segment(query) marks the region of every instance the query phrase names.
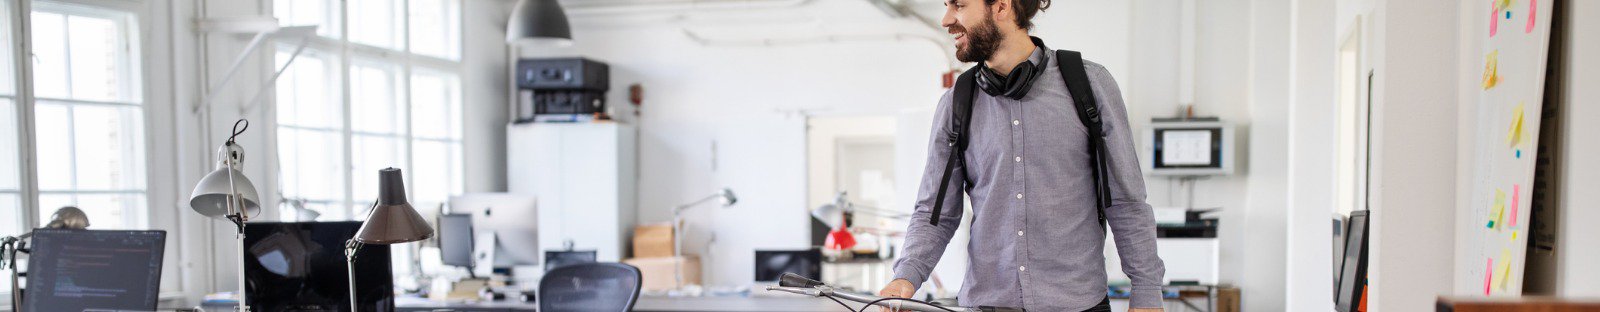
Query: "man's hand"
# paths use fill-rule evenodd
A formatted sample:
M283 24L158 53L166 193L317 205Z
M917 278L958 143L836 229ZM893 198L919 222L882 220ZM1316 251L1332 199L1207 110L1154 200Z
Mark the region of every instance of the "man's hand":
M1163 308L1131 308L1127 311L1132 312L1163 312Z
M877 295L881 297L905 298L909 298L915 294L916 287L906 279L895 279L882 289ZM889 312L894 310L886 308L880 307L878 311L883 312Z

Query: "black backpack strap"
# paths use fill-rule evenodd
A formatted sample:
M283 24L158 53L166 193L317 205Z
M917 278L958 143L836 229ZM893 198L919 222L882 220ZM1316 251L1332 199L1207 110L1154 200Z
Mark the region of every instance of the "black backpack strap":
M950 182L953 169L962 161L962 156L967 146L967 134L970 123L976 82L975 77L979 68L974 66L957 77L951 107L951 118L947 132L951 149L943 173L930 218L930 224L937 226L940 220L945 199Z
M1058 50L1057 55L1057 63L1078 112L1078 116L1090 135L1089 146L1095 185L1096 204L1099 220L1103 228L1106 222L1105 213L1111 202L1110 188L1108 183L1109 173L1106 161L1109 154L1106 146L1104 129L1100 111L1086 72L1080 52L1065 50Z

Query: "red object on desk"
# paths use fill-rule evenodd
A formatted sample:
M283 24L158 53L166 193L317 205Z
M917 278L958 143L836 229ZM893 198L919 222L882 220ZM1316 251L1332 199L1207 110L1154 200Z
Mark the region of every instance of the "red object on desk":
M856 245L856 241L851 233L843 226L835 229L829 233L825 246L829 249L836 250L848 250L852 248Z

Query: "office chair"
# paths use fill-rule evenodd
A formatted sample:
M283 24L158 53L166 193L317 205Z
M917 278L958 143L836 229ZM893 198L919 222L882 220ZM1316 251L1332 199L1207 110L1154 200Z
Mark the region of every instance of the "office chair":
M640 293L642 277L638 269L630 265L618 263L585 263L559 267L547 272L540 281L538 292L539 312L591 311L609 311L624 312L632 310Z

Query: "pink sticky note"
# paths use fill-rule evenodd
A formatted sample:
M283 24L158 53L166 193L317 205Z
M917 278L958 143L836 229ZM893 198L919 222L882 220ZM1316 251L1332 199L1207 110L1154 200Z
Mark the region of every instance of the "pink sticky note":
M1493 37L1497 34L1499 17L1501 9L1494 3L1499 0L1491 0L1491 21L1489 29L1489 36Z
M1526 26L1525 33L1530 33L1534 30L1536 22L1537 12L1537 0L1530 0L1530 8L1528 14L1528 21ZM1513 220L1513 226L1515 223Z
M1492 277L1493 267L1493 258L1488 258L1485 272L1484 291L1484 295L1486 296L1490 295Z
M1510 205L1511 209L1511 214L1509 224L1509 226L1514 227L1517 225L1518 208L1518 204L1520 201L1520 184L1514 184L1512 198Z

